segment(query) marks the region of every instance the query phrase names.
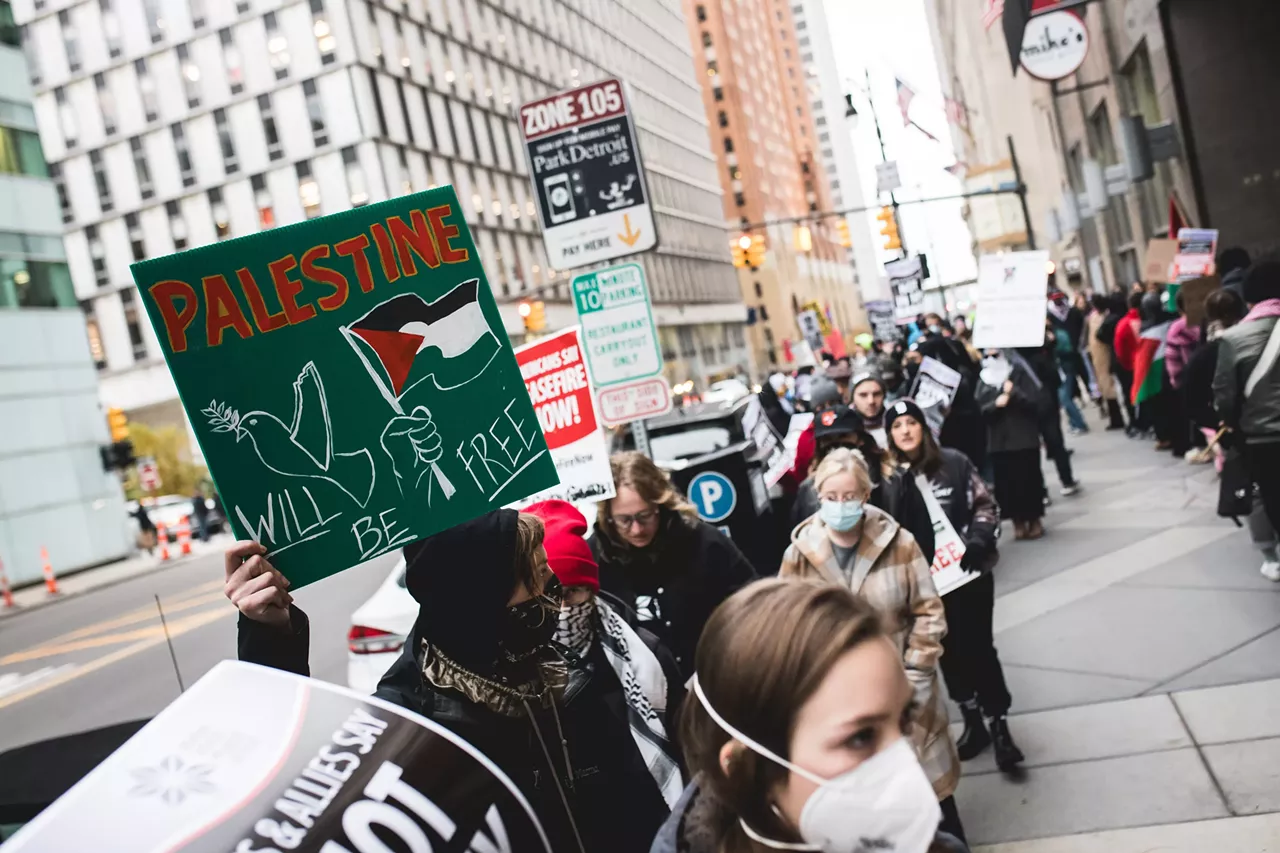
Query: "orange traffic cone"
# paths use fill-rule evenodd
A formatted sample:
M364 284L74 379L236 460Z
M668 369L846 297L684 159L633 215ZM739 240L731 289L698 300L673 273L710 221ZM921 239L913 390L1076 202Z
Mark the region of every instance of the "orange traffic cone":
M164 525L157 525L157 539L160 552L159 556L161 561L167 561L171 558L168 547L169 543L168 534Z
M41 551L42 569L48 595L58 595L59 593L57 582L46 547L42 546Z
M2 595L4 609L14 608L15 604L9 582L3 566L3 562L0 560L0 595Z
M192 554L190 532L190 525L188 516L183 515L180 521L177 530L177 537L180 547L180 554L185 556Z

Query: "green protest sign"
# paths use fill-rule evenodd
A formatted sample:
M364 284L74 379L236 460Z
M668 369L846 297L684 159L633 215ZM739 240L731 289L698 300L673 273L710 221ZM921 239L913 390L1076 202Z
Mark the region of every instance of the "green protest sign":
M136 264L131 270L237 537L259 540L296 588L553 485L557 476L455 193L444 187Z

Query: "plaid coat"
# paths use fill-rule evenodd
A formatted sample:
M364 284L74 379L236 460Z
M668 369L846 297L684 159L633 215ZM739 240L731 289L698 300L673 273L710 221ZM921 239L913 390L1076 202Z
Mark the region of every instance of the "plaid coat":
M887 514L867 505L863 523L863 531L848 574L840 569L825 525L817 515L801 523L792 534L792 541L783 558L779 576L821 578L848 586L885 616L885 627L895 645L903 650L903 662L919 708L911 735L921 762L940 800L953 794L960 778L960 762L948 728L948 714L937 681L937 665L942 653L942 640L947 630L943 603L934 586L929 566L911 534Z

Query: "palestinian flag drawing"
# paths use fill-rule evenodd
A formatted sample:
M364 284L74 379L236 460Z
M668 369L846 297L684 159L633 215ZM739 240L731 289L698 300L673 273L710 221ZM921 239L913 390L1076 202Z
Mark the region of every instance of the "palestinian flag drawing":
M501 349L501 344L488 325L478 300L479 279L471 279L460 284L432 303L413 293L398 295L378 305L358 320L342 328L344 336L354 349L388 401L399 410L401 396L429 378L439 390L450 390L471 382L483 372Z
M1167 336L1172 324L1172 320L1166 320L1139 333L1139 344L1134 363L1134 376L1131 402L1135 405L1140 405L1160 393L1164 388L1164 363L1167 346Z

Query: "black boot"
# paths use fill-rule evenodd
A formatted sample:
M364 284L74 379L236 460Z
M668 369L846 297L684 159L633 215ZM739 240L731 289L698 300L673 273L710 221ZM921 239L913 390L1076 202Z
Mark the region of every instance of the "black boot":
M981 711L976 702L976 701L960 703L965 726L964 730L957 742L957 750L960 760L965 761L973 759L991 744L991 737L986 727Z
M1123 430L1125 426L1118 401L1114 399L1106 400L1110 423L1106 429L1109 430Z
M1013 770L1016 766L1024 761L1024 756L1013 740L1005 716L998 716L989 720L990 731L994 746L996 763L999 769L1006 772Z

